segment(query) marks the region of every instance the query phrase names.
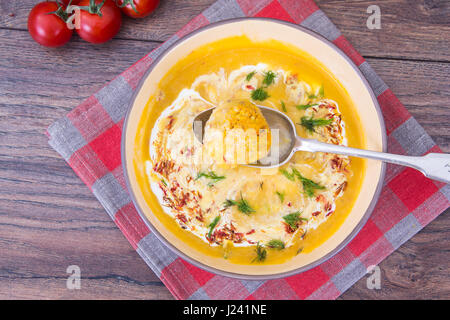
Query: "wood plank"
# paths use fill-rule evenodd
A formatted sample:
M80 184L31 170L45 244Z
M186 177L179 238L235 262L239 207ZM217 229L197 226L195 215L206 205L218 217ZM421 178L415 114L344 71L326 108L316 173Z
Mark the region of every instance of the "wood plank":
M375 2L381 7L381 30L369 30L366 26L366 22L369 15L366 11L369 6L375 3L371 0L353 0L349 1L331 0L316 1L319 6L340 29L363 56L388 57L427 60L450 61L450 53L448 49L448 44L450 40L450 26L447 21L450 14L450 1L427 1L385 0ZM148 18L141 20L125 19L122 29L116 38L164 41L211 4L215 0L202 0L194 1L174 0L172 1L162 1L160 7ZM17 0L0 2L0 28L26 29L28 14L35 2L34 0Z
M363 56L388 57L424 60L433 60L450 61L450 53L448 49L448 44L450 40L450 26L448 19L450 12L450 1L436 1L418 0L414 1L400 0L383 0L379 1L365 0L342 1L336 0L316 1L322 9ZM369 15L366 11L369 6L374 4L379 5L381 12L381 30L369 30L365 24Z
M46 127L100 88L159 43L149 42L115 40L96 50L90 49L88 44L75 40L62 50L43 49L32 43L26 32L0 30L0 131L0 246L3 250L0 265L0 298L122 298L132 297L149 299L172 298L169 292L130 245L92 194L60 156L49 147L45 133ZM67 290L65 282L67 277L66 268L70 265L80 265L82 278L82 290Z
M0 287L6 294L0 294L1 299L26 299L53 300L58 299L69 300L127 300L131 299L140 300L173 300L172 296L162 283L140 283L122 277L110 276L103 276L99 278L81 278L81 290L70 290L66 289L66 275L61 278L13 278L7 280L0 278Z
M95 298L114 299L129 298L168 299L172 296L132 248L91 193L65 163L48 145L44 131L47 126L70 110L158 44L154 42L116 40L95 49L77 38L62 50L44 49L35 44L25 31L0 30L0 134L0 248L7 248L0 260L0 298ZM383 274L381 291L367 290L364 277L341 298L449 298L448 261L446 250L450 236L449 210L403 246L380 265ZM443 149L449 153L448 107L449 65L444 63L369 59L374 68L436 140L441 140ZM72 291L65 289L66 267L73 264L80 265L82 273L82 291Z
M0 92L4 99L9 97L16 106L13 112L18 113L21 108L29 108L30 117L52 115L47 121L48 125L100 89L111 80L160 44L156 42L150 42L123 40L116 40L94 47L80 39L75 39L66 46L58 49L44 48L35 43L28 35L27 31L5 30L0 29L0 57L1 55L0 68L4 71L0 80L2 88ZM35 107L30 109L30 103Z
M397 96L400 100L427 132L442 149L445 153L450 153L450 110L449 106L450 96L450 80L448 76L450 73L450 63L444 63L381 59L373 59L369 58L368 61L372 67Z

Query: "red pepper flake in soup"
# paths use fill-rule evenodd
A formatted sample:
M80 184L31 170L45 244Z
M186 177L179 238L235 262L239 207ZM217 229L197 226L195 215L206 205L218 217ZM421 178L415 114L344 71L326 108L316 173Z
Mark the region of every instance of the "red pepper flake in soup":
M169 117L168 115L169 120L168 125L167 124L166 129L170 130L172 127L175 120L171 114Z
M243 233L234 233L234 236L233 241L236 243L241 243L243 241L244 235Z
M176 217L181 221L186 224L187 223L187 219L185 215L181 214L178 214Z
M316 201L322 203L324 203L325 199L326 198L322 195L324 194L320 194L316 197Z
M283 222L285 228L286 234L287 232L289 234L294 233L295 229L294 229L288 224L284 222Z

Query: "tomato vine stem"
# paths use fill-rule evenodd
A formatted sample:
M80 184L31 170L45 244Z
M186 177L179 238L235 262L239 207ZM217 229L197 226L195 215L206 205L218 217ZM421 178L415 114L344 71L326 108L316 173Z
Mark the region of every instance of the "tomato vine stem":
M136 8L134 4L134 0L123 0L121 5L117 4L117 0L116 0L116 4L121 8L125 7L126 5L130 4L135 13L139 13Z
M90 2L89 6L81 6L79 7L81 11L82 10L87 11L92 14L96 14L100 17L102 17L102 14L101 9L105 3L106 1L107 0L103 0L100 4L96 4L95 0L90 0Z
M63 20L64 22L68 22L67 21L69 17L68 13L66 11L63 7L59 2L56 2L58 9L55 11L54 11L47 13L48 15L53 14L57 16Z

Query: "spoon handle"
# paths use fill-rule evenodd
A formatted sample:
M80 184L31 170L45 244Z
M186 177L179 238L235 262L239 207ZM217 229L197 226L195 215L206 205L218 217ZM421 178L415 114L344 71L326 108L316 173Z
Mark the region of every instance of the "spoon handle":
M408 156L365 150L320 142L316 140L297 137L294 151L324 152L378 160L390 163L411 167L420 171L427 177L436 180L441 181L446 183L450 183L450 154L445 154L431 153L424 156Z

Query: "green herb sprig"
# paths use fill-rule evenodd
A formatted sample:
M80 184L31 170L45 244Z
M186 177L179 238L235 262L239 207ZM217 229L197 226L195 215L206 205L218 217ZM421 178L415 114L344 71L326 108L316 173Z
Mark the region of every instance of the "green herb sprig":
M276 77L276 73L270 70L264 73L264 78L262 82L262 86L256 89L251 92L251 98L254 100L259 101L263 101L270 97L268 93L265 89L269 86L274 83ZM246 80L248 81L252 78L254 74L251 73L247 75Z
M274 73L274 72L270 70L266 72L265 71L264 76L263 83L266 87L269 86L274 83L274 81L276 77L276 73Z
M309 179L302 177L300 179L303 185L304 191L308 197L312 197L314 196L315 190L324 190L325 188L325 187L320 185Z
M296 169L292 167L292 171L290 174L287 170L283 169L278 170L288 179L295 182L295 178L299 179L302 184L304 192L308 197L313 197L315 192L315 190L324 190L325 188L326 187L322 186L315 182L302 176L300 172Z
M214 229L217 225L220 219L220 215L216 217L215 217L213 221L208 225L209 231L207 236L210 240L213 231Z
M288 180L295 181L295 175L292 171L292 173L289 173L287 170L283 169L278 170L285 176Z
M297 105L296 108L300 110L306 110L311 107L316 106L318 106L318 104L305 104L303 105Z
M276 191L276 194L279 198L281 203L283 203L285 198L285 193L283 192Z
M256 256L252 261L252 262L256 261L261 262L265 261L265 260L267 256L267 252L262 245L258 244L260 243L258 242L255 250L256 252Z
M287 223L291 228L291 229L296 230L298 226L299 225L297 225L300 220L300 212L295 212L290 214L289 214L282 217L286 224Z
M302 116L301 121L299 124L306 128L307 131L313 133L311 132L315 132L315 127L324 126L330 125L333 121L333 119L327 119L319 118L313 119L312 117L308 118L307 117L303 117Z
M269 96L268 92L261 87L252 91L251 96L253 100L262 101L268 98Z
M203 177L212 180L210 181L209 181L207 185L211 187L212 186L219 181L225 179L225 176L218 176L214 171L211 171L207 172L199 172L195 180L197 180Z
M308 219L301 217L301 212L298 211L284 216L282 217L286 224L287 223L290 227L291 229L295 231L298 227L300 221L308 221Z
M228 199L224 202L224 206L226 207L237 206L237 209L241 212L247 215L248 215L251 213L256 212L249 204L247 200L243 199L242 194L241 192L241 199L237 201Z
M281 250L285 248L285 245L283 241L276 239L272 239L274 240L270 240L267 244L267 247L274 249L276 249Z
M256 71L254 71L250 72L248 75L247 73L246 80L248 83L253 77L256 73Z
M282 110L283 112L287 112L287 109L285 104L284 101L280 101Z

